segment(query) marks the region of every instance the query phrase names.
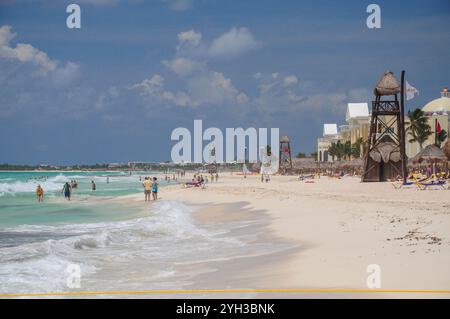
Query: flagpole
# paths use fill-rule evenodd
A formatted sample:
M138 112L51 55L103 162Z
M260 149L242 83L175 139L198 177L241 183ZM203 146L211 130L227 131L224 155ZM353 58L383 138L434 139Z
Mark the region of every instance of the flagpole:
M406 71L402 70L401 75L401 85L400 108L400 115L401 119L400 120L400 124L401 132L399 132L400 140L400 150L402 166L403 183L405 184L407 180L407 163L405 147L405 123L404 106L405 84L405 72Z
M438 138L437 140L438 137L437 128L437 118L435 118L435 145L437 146L438 143L437 142Z

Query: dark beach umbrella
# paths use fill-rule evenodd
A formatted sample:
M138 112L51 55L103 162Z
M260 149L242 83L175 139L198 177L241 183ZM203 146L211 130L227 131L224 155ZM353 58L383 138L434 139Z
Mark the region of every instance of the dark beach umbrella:
M427 146L421 151L412 159L413 163L421 163L425 161L430 163L445 162L447 161L447 157L443 150L442 150L438 147L436 145L432 144Z

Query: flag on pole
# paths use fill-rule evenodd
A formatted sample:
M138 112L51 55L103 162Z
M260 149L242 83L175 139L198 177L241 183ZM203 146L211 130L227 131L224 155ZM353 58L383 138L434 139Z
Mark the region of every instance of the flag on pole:
M442 130L441 126L438 120L436 118L436 132L438 135L441 134Z
M406 81L406 96L407 100L410 100L414 98L416 94L419 95L419 91L414 87L407 82L409 81Z

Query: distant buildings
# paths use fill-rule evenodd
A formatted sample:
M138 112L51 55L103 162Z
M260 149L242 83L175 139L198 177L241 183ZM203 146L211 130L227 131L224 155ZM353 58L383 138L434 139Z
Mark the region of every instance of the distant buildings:
M333 158L328 154L328 150L332 143L337 143L337 140L345 144L348 140L353 146L361 138L363 142L360 153L362 158L364 144L367 140L369 135L371 114L370 113L368 103L348 103L346 115L346 125L339 125L339 131L336 124L324 124L323 136L317 139L317 159L321 162L332 162ZM424 112L433 133L423 145L423 147L435 143L437 122L441 129L446 131L448 137L450 126L450 93L447 87L441 91L441 97L433 100L426 104L422 109ZM420 150L420 145L416 142L410 142L411 137L407 132L405 145L407 158L413 158ZM405 115L405 125L406 129L410 126L409 116ZM397 128L392 128L395 132Z
M332 143L336 143L339 141L342 143L349 141L352 145L357 142L361 137L364 142L368 138L370 122L370 116L368 103L348 103L346 114L346 122L347 124L339 126L339 132L337 128L337 124L324 124L323 136L318 139L318 149L317 151L318 161L323 162L333 162L335 159L328 155L328 150ZM362 148L361 153L362 155Z
M328 155L328 150L332 143L337 143L342 137L338 134L337 124L324 124L323 131L323 136L318 139L318 147L317 154L319 162L331 162L334 160Z

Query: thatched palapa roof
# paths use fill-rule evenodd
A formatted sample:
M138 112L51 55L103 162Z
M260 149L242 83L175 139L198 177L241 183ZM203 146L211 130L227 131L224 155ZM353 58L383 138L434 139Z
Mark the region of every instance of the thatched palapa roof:
M381 77L378 81L375 87L374 94L378 96L389 95L394 95L400 93L400 85L394 75L392 71L386 71Z
M381 142L377 145L370 151L369 155L375 162L380 163L382 160L384 163L388 163L390 161L397 162L401 160L401 156L399 151L399 147L392 142L388 141L383 141L385 142Z
M424 161L432 163L435 162L443 162L447 161L447 157L443 150L440 149L440 148L433 144L427 146L421 151L412 159L413 163L420 163Z

